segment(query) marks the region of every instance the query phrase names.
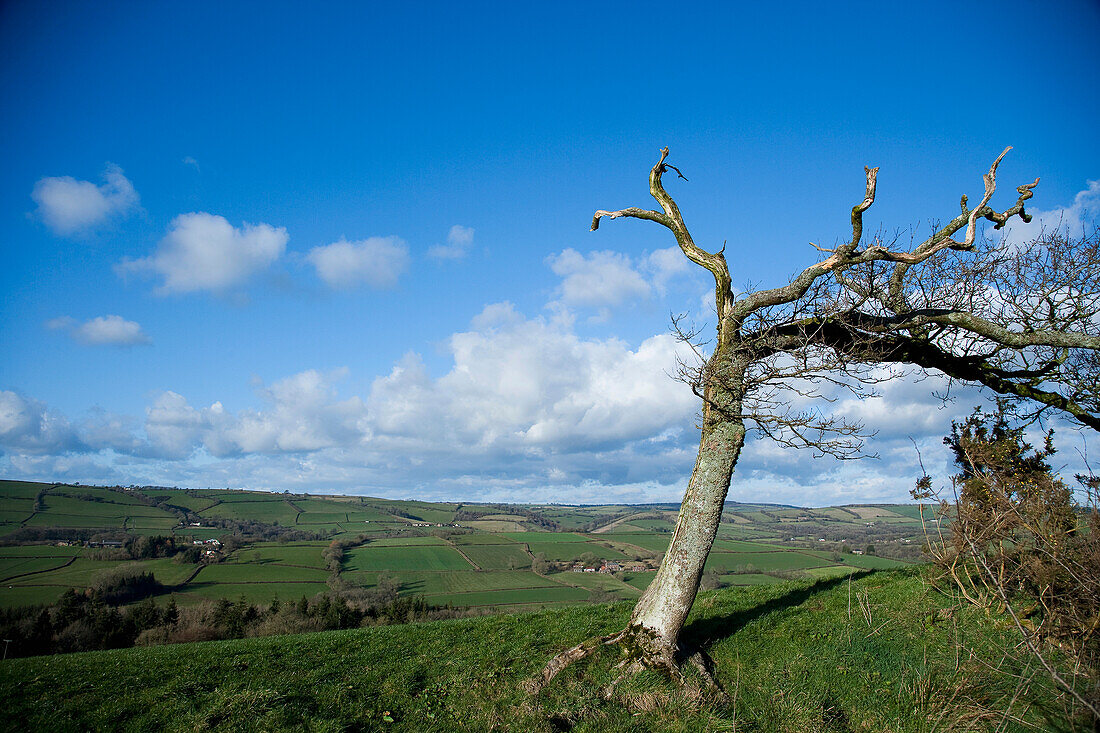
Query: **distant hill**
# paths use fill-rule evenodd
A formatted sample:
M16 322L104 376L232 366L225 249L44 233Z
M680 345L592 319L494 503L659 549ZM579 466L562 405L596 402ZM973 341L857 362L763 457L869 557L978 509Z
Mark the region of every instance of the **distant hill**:
M159 487L99 487L0 480L0 608L56 602L68 588L89 589L103 572L125 564L130 570L151 573L162 588L158 601L191 605L225 598L259 604L395 583L401 596L421 596L428 605L497 610L526 610L595 601L636 599L651 579L671 536L679 506L667 504L575 506L442 503L362 497L212 489L193 490ZM922 526L916 505L808 509L775 505L729 503L706 571L708 587L766 585L794 577L817 578L848 574L852 569L897 567L918 560ZM342 546L339 562L326 559L325 552L334 541ZM141 538L166 538L159 545Z

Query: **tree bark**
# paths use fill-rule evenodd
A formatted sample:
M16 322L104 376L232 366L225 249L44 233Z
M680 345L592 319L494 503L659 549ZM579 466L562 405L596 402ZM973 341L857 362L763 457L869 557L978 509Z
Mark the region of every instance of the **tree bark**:
M696 462L682 503L676 528L657 575L637 604L632 614L631 625L658 646L670 651L677 648L680 632L696 597L704 566L713 544L721 520L724 503L730 484L732 473L744 443L745 428L741 419L726 419L704 429Z

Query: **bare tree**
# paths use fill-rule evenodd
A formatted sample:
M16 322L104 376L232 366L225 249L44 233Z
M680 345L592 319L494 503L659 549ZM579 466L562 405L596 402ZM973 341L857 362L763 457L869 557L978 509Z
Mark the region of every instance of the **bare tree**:
M750 429L792 447L807 447L842 458L860 457L863 443L862 426L811 409L795 410L789 404L824 397L836 387L867 395L878 381L899 376L905 369L946 375L950 380L979 385L1004 396L1029 418L1053 408L1084 426L1100 429L1100 256L1095 235L1076 242L1051 232L1038 242L1018 247L977 236L979 223L989 220L998 230L1015 217L1030 221L1023 208L1038 180L1018 187L1016 204L1000 213L989 205L996 188L996 171L1008 148L994 162L984 178L984 194L975 208L962 196L959 215L934 229L931 237L906 250L877 236L864 243L863 214L875 201L878 168L867 168L865 198L851 210L852 237L832 250L814 246L824 256L779 287L735 292L724 251L709 252L695 245L679 209L661 181L671 167L666 147L649 175L649 189L661 210L637 208L595 212L591 227L595 231L603 218L639 218L667 227L688 259L713 274L718 335L710 345L697 345L700 363L682 365L681 376L702 400L700 447L671 541L657 575L635 607L628 627L615 634L590 640L553 658L534 685L541 688L566 666L611 643L628 648L623 675L648 667L667 671L677 682L688 683L681 666L688 659L713 684L705 656L680 645L680 633L697 593L702 572L719 525L732 474Z

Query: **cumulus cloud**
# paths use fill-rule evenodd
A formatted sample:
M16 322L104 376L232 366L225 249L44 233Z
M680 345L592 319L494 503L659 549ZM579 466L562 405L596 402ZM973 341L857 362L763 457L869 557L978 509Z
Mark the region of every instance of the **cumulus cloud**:
M68 176L56 177L44 177L37 181L30 196L38 206L37 214L54 233L61 236L72 236L86 234L103 225L113 218L125 216L139 207L139 197L132 184L117 165L108 164L103 175L104 183L100 185Z
M150 339L137 322L127 320L116 314L97 317L81 323L67 316L52 319L46 323L48 329L66 331L74 340L91 345L105 345L128 346L152 343Z
M259 489L326 490L444 500L544 502L677 501L682 494L698 448L698 401L688 388L671 378L685 347L666 334L636 342L579 336L568 321L526 316L508 302L487 305L462 332L453 334L443 345L450 363L434 375L418 354L409 352L360 394L345 394L348 372L308 370L256 387L256 404L232 412L220 402L194 406L179 392L165 391L152 398L142 421L101 411L72 422L38 402L11 392L0 393L0 439L10 471L27 478L85 480L114 471L113 481L193 486L240 486ZM905 499L919 472L917 447L929 471L940 478L950 475L950 458L941 442L953 418L965 414L982 399L976 390L955 390L957 400L946 409L932 393L945 390L942 378L930 377L920 382L903 378L880 386L882 397L866 400L844 398L817 406L866 423L876 434L867 447L881 459L841 463L759 439L748 442L734 476L729 499L816 505ZM1071 443L1064 443L1067 476L1076 469ZM1100 453L1100 440L1091 438L1090 451Z
M689 264L679 248L674 247L655 251L635 259L623 253L608 251L597 251L584 255L570 247L546 259L552 271L563 278L557 291L559 304L568 307L597 308L605 318L609 308L649 298L655 293L663 295L671 279L690 270Z
M287 230L266 224L245 224L239 228L233 226L223 217L203 212L179 215L170 223L168 232L151 256L135 260L125 259L115 267L119 273L153 273L162 277L164 282L156 289L160 294L183 293L204 290L225 291L242 284L253 274L268 267L284 253L288 239Z
M408 267L409 261L408 248L404 241L395 236L376 237L350 242L343 238L336 243L312 248L306 258L314 265L319 277L331 287L346 289L362 284L375 288L392 288Z
M567 306L600 307L617 306L629 301L648 298L652 288L627 255L611 251L597 251L584 255L570 247L547 259L553 272L563 278L559 289L561 302Z
M79 448L81 445L71 424L64 416L47 408L45 404L12 391L0 391L0 445L6 449L32 454L59 453Z
M451 227L447 237L447 244L432 246L428 251L429 256L439 260L452 260L464 258L468 253L474 238L474 229L456 224Z

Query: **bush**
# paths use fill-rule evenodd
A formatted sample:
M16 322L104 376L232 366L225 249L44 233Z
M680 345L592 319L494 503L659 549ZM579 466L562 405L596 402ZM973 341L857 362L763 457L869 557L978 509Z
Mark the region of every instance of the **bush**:
M1092 476L1077 477L1084 488L1084 504L1078 503L1072 490L1052 472L1049 459L1055 452L1052 430L1045 435L1043 447L1036 449L1025 440L1024 427L1010 425L1003 409L992 415L977 410L962 423L954 423L945 443L952 449L960 473L953 478L954 502L941 502L941 515L950 522L947 532L929 542L929 550L943 577L968 602L1008 616L1019 635L1021 648L1038 662L1070 698L1100 722L1100 519L1097 497L1100 480ZM934 496L930 477L923 476L913 494L917 500ZM1057 664L1059 656L1070 664Z

